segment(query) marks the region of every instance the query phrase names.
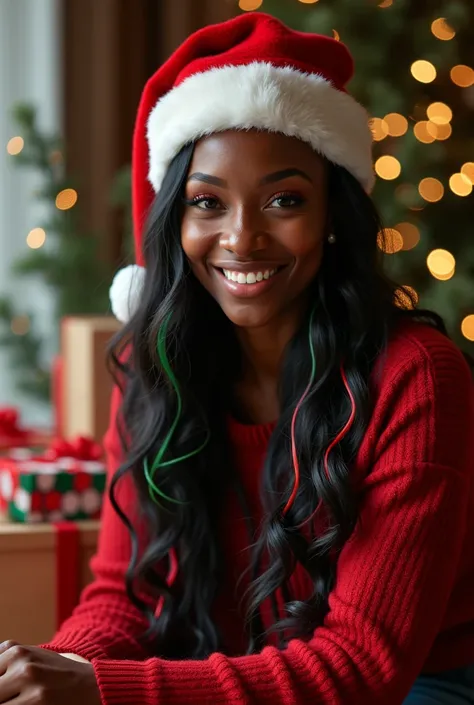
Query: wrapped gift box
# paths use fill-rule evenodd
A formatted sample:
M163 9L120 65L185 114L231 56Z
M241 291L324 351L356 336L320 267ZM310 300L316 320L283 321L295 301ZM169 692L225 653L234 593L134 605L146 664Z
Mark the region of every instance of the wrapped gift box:
M100 446L89 439L79 438L71 443L60 441L52 444L43 454L36 455L30 449L17 449L0 458L0 495L4 509L11 520L26 523L73 521L84 519L94 519L99 517L106 480L106 474Z

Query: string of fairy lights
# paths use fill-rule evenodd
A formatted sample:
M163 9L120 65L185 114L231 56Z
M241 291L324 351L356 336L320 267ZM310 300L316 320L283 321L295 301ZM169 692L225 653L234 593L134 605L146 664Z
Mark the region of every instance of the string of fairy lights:
M452 133L453 112L448 105L442 102L434 102L427 106L424 119L415 119L412 128L415 138L420 142L425 144L448 140ZM400 223L393 228L387 229L384 237L380 238L379 245L386 253L393 254L399 251L414 249L421 238L418 228L410 223ZM410 128L409 121L403 115L392 113L382 118L373 118L371 122L374 140L379 142L388 137L400 137L406 134ZM440 281L447 281L455 275L456 263L454 256L446 249L435 249L427 255L427 266L432 276ZM467 197L472 193L474 184L474 161L461 164L459 172L452 174L449 179L449 187L456 196ZM445 187L440 180L432 177L425 177L418 183L417 192L426 203L438 203L445 196ZM382 179L389 180L397 179L402 174L402 166L398 159L391 155L382 155L375 163L376 174ZM429 61L421 59L412 63L410 70L414 79L421 83L426 84L433 82L437 76L436 67ZM458 64L450 70L450 80L460 88L468 88L474 85L474 71L470 66ZM457 34L444 18L438 18L431 23L431 30L434 36L441 41L451 41ZM474 313L465 317L461 323L462 334L469 340L474 340ZM396 195L410 201L416 189L413 185L404 184L395 191ZM404 287L410 289L417 299L417 293L409 287ZM422 210L413 206L411 210Z
M387 138L398 138L407 134L410 128L418 141L425 144L448 140L452 134L453 112L447 104L437 101L423 108L415 106L415 115L408 118L398 113L390 113L382 117L373 117L370 122L374 141L381 142ZM403 202L411 204L411 211L422 210L423 206L413 206L419 196L427 203L437 203L444 197L446 188L439 179L428 176L420 180L419 184L402 184L395 189L395 196ZM387 255L415 248L420 240L420 231L412 222L401 222L379 234L379 246ZM434 249L427 257L426 264L431 275L439 281L447 281L455 275L456 263L454 256L446 249ZM459 198L471 195L474 185L474 162L467 161L460 166L459 171L451 175L448 182L449 189ZM380 179L390 181L398 179L402 174L402 163L392 154L383 154L375 161L375 172ZM433 63L424 59L418 59L411 64L410 70L413 78L423 84L429 84L437 78L437 70ZM474 68L459 63L450 69L451 82L462 89L474 86ZM431 24L431 32L439 41L451 41L457 34L445 18L437 18ZM67 188L57 194L55 204L58 209L64 211L74 207L79 197L75 189ZM32 249L42 248L46 241L46 232L41 227L31 229L26 237L26 244ZM474 342L474 313L465 317L461 324L462 335ZM14 136L7 143L7 152L13 156L20 154L24 147L24 139L20 136ZM254 11L262 8L265 0L237 0L241 11ZM17 317L23 319L12 321L12 332L20 334L27 332L26 317ZM393 6L394 0L381 0L376 4L380 10ZM419 295L412 287L404 287L417 301ZM301 3L311 5L321 0L296 0ZM338 31L334 28L333 35L336 40L341 39Z
M408 118L398 113L390 113L382 117L373 117L370 122L374 142L381 142L387 138L400 138L411 130L419 143L428 144L448 140L452 134L453 110L446 104L437 100L426 107L415 106L415 115ZM395 196L410 207L413 212L423 210L423 205L414 205L421 199L427 203L437 203L444 197L446 188L439 179L428 176L420 180L419 185L403 184L396 188ZM378 247L387 254L414 249L420 241L420 231L412 222L401 222L379 234ZM434 249L427 257L426 264L431 275L439 281L447 281L454 276L456 269L455 257L446 249ZM459 171L451 175L448 181L449 188L458 198L471 195L474 185L474 162L467 161L460 166ZM380 179L390 181L398 179L402 174L402 163L392 154L383 154L375 161L375 172ZM423 84L432 83L437 77L437 69L433 63L424 59L418 59L411 64L410 71L413 78ZM450 81L461 89L474 87L474 68L459 63L450 69ZM440 17L431 22L431 32L439 41L451 41L457 34L444 17ZM474 342L474 313L465 317L461 324L462 335ZM238 0L239 8L244 11L254 11L262 8L265 0ZM378 9L390 8L396 0L380 0L377 4ZM419 294L411 287L405 285L403 289L417 301ZM409 298L401 292L400 304L412 305ZM321 0L297 0L304 4L316 4ZM336 40L341 39L338 31L333 28L333 35Z

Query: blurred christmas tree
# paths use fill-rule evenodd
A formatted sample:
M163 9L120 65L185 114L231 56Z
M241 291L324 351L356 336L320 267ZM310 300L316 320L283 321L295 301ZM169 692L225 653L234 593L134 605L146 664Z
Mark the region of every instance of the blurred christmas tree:
M131 165L127 164L120 169L117 173L112 184L111 195L111 204L118 212L121 216L122 221L121 225L122 241L122 245L121 252L124 264L133 263L135 255L134 248L131 192L132 194L132 176Z
M75 206L79 195L65 172L63 147L58 137L41 134L37 126L35 110L30 105L19 105L14 110L13 115L21 135L10 140L7 149L18 165L38 169L42 178L42 187L34 194L38 199L51 205L48 210L49 216L41 226L31 230L27 238L28 252L15 263L14 272L19 276L40 276L53 291L55 298L57 320L66 315L73 315L105 313L108 309L108 285L111 275L102 264L96 252L97 238L81 231ZM49 370L42 353L43 342L35 327L35 321L31 314L18 310L8 297L0 297L0 344L10 349L12 365L17 373L18 387L24 392L41 399L47 399L50 391ZM44 247L47 233L48 245Z
M474 180L474 71L472 67L474 36L474 2L470 0L431 0L424 2L405 0L264 0L239 0L241 9L266 11L278 17L294 28L333 36L348 45L355 59L356 74L350 86L351 93L367 107L373 119L377 181L374 197L381 211L388 233L387 271L399 283L413 288L420 297L420 305L432 308L442 315L456 341L472 354L474 348L474 318L474 243L472 237L474 214L473 184Z

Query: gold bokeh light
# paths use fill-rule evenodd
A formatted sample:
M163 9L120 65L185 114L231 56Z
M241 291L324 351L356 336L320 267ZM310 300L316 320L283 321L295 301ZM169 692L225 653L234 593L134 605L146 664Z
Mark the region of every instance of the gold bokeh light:
M388 125L385 120L378 117L374 117L369 121L369 125L372 132L374 141L380 141L384 139L389 133L389 129Z
M450 123L452 119L453 115L451 108L444 103L440 102L435 102L428 106L427 111L427 115L430 121L438 125L442 125Z
M471 67L466 65L461 64L455 66L451 69L450 76L453 83L459 87L466 88L474 85L474 71Z
M450 279L454 275L456 263L453 255L448 251L444 249L435 249L427 256L427 265L429 270L433 277L443 281Z
M397 179L401 172L401 165L399 161L394 157L390 155L384 155L379 158L375 163L375 171L379 177L385 180L392 180Z
M449 184L451 189L453 193L459 196L464 197L468 196L472 193L473 187L471 180L467 176L462 173L456 173L451 176L449 180Z
M452 127L450 123L444 124L437 124L430 122L428 128L430 132L432 131L435 136L436 140L441 141L447 140L452 134Z
M464 318L461 324L461 331L464 337L470 341L474 341L474 314L470 314Z
M438 18L432 22L431 26L431 30L434 36L438 39L444 41L448 41L454 38L456 33L451 26L447 23L446 18Z
M60 210L67 210L73 207L76 203L78 199L78 195L76 191L71 188L67 188L58 193L55 203L56 207Z
M417 140L423 143L428 144L433 143L436 139L436 132L433 124L428 121L420 121L415 124L413 128L414 134Z
M401 233L397 230L393 228L386 228L378 233L377 242L379 249L386 254L394 254L402 250L403 246L403 239Z
M412 249L416 247L420 240L420 232L418 228L413 224L409 222L401 222L394 227L401 234L403 241L403 250L407 251Z
M474 185L474 162L466 162L461 168L460 170L461 174L462 174L469 179L472 184Z
M411 72L414 78L418 81L424 83L430 83L434 81L437 75L436 69L432 63L428 61L424 60L416 60L411 66Z
M46 235L45 230L39 227L31 230L28 234L26 240L28 246L32 249L37 249L41 248L44 244L46 239Z
M239 6L241 10L246 11L253 11L258 9L262 6L263 2L263 0L239 0Z
M404 309L408 309L412 310L419 302L419 295L413 287L406 285L402 285L396 290L395 295L395 304L399 307Z
M444 186L438 179L430 177L426 177L420 181L418 189L420 194L424 200L433 203L440 201L444 195Z
M390 136L397 137L404 135L408 129L408 120L402 115L398 113L390 113L385 116L383 120L386 124L388 128L388 133Z
M24 146L24 139L20 136L16 136L11 138L8 142L6 147L7 151L11 156L15 156L19 154L23 150Z

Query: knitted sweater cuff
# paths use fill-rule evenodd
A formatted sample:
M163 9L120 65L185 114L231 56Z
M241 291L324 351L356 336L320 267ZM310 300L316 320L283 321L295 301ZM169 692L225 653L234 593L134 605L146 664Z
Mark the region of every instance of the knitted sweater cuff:
M159 668L157 662L151 670L146 662L103 659L98 658L92 661L103 705L157 705L159 688Z
M40 647L46 649L59 653L72 653L82 657L90 661L97 658L107 658L107 654L104 649L100 646L100 634L95 635L94 630L88 629L76 630L72 632L58 633L51 642L41 644Z

